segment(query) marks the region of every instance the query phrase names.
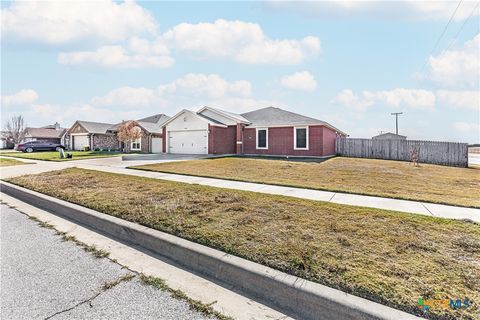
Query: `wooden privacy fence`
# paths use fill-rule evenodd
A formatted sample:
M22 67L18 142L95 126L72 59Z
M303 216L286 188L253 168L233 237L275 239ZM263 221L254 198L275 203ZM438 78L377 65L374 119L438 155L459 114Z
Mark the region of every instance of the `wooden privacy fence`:
M418 153L418 162L461 167L468 167L468 143L462 143L412 140L380 140L349 138L340 138L336 140L336 153L341 156L378 159L412 161L412 154L416 149Z

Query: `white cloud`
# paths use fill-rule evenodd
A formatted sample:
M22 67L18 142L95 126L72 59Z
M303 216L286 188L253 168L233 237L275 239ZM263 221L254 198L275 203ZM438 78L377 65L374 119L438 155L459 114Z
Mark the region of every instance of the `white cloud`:
M389 91L363 91L361 95L357 95L351 90L344 90L335 97L333 98L332 102L360 111L364 111L369 107L376 105L380 106L397 107L406 107L418 109L434 110L436 98L432 92L420 89L411 89L397 88Z
M472 40L468 41L460 48L456 50L451 50L445 51L435 57L430 56L428 60L429 71L428 78L441 85L452 87L462 87L479 88L480 66L480 34L477 34Z
M34 104L24 114L26 119L34 120L39 125L50 123L57 121L63 126L69 127L77 120L84 120L111 123L116 123L124 120L137 118L142 114L140 109L125 111L120 111L112 109L95 107L89 104L76 104L68 105L46 104Z
M12 95L8 95L4 96L1 97L2 106L8 107L6 106L25 105L29 105L34 102L38 99L38 95L34 90L30 89L24 89Z
M281 85L286 88L294 90L309 91L313 91L317 88L317 83L314 77L310 72L306 71L301 71L303 72L298 72L291 75L282 77L280 81Z
M229 82L216 74L204 75L206 74L192 74L190 73L181 78L175 80L168 84L159 86L158 88L160 95L174 94L175 95L185 95L195 97L204 97L214 99L230 96L239 96L243 97L250 96L251 92L251 86L250 82L243 80L233 82Z
M167 44L173 48L201 58L214 57L230 58L241 63L252 64L269 64L292 65L300 63L310 56L317 55L320 51L320 40L312 35L300 40L288 39L270 39L264 33L260 25L241 21L228 21L220 19L212 23L200 23L196 24L184 23L177 25L162 35Z
M155 95L154 90L149 89L145 88L135 88L126 86L109 91L105 96L97 97L92 98L92 104L96 106L118 106L137 107L141 107L150 106L155 99Z
M448 20L459 3L456 1L420 1L416 0L402 1L374 1L354 0L352 1L304 1L300 2L286 1L267 1L266 6L274 10L285 11L311 17L316 17L324 19L353 18L379 19L414 20ZM476 1L464 1L455 13L454 21L460 21L468 17L476 5ZM478 15L478 7L474 13L474 15Z
M174 64L174 59L167 55L157 55L154 51L150 51L150 43L146 48L142 48L140 42L129 46L133 49L128 51L124 47L116 45L114 46L103 46L94 51L82 51L65 53L65 52L60 53L58 57L58 63L66 65L93 65L111 68L142 68L147 67L164 68L169 67ZM133 50L140 50L140 52L136 52ZM168 51L163 51L161 52L165 53Z
M480 128L478 123L473 123L475 122L470 123L466 122L454 122L453 124L453 128L462 133L473 133L477 135L477 141L480 136Z
M461 109L471 110L475 110L480 111L480 91L457 91L441 90L437 90L436 93L438 104L444 104L450 107Z
M2 9L1 15L2 27L2 35L12 36L54 44L59 44L91 38L107 41L116 41L123 40L131 36L145 33L154 34L157 28L155 20L149 12L133 1L127 1L119 3L108 0L99 0L95 1L14 1L9 7Z
M359 111L363 111L365 110L372 105L373 105L373 101L367 101L367 99L360 97L353 92L353 91L349 89L345 89L342 91L333 98L331 102L345 106L349 108L355 109Z

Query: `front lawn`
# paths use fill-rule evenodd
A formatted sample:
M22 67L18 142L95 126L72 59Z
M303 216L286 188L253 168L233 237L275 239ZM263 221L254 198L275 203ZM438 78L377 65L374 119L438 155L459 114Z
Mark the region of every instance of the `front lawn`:
M35 152L29 153L15 152L1 153L0 155L7 157L12 157L28 159L36 160L53 161L67 161L88 159L118 156L124 154L117 152L89 151L65 151L65 154L69 153L73 155L73 158L69 159L60 159L59 152L54 151L52 152Z
M427 317L449 319L461 318L474 319L480 310L480 228L478 224L376 209L335 204L252 192L232 190L74 168L7 179L13 183L130 221L166 232L314 281L413 313L420 312L416 306L418 299L467 298L475 303L470 307L458 310L431 309Z
M291 161L226 157L228 158L207 159L165 163L137 166L132 168L137 169L236 180L325 190L378 196L456 205L463 206L480 207L480 170L424 164L417 168L407 162L337 157L320 163L310 162L295 162Z
M15 160L17 159L12 159L0 157L0 167L11 166L26 164L28 163L26 163L21 161Z

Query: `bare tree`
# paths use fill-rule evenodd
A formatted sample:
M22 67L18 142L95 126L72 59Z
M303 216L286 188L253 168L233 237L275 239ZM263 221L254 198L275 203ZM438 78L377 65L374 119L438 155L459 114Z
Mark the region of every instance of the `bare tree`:
M5 126L5 131L3 135L6 139L10 139L14 144L18 144L19 143L23 140L25 133L25 123L24 119L22 115L13 115L10 120L8 120Z
M127 121L122 123L118 129L117 133L117 137L119 141L123 142L126 146L129 142L135 141L141 137L141 129L136 125L138 124L134 121Z

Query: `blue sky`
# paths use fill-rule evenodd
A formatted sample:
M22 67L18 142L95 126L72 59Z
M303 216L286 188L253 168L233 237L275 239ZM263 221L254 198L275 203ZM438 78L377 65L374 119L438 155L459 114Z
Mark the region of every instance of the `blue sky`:
M354 137L371 137L381 131L394 131L395 122L391 112L401 111L400 132L412 139L479 142L480 101L479 92L479 1L425 2L360 2L356 1L308 2L144 2L71 2L2 2L2 68L1 73L2 123L14 114L23 114L29 126L41 126L57 121L67 127L78 119L111 123L158 113L173 115L182 108L195 109L207 105L239 113L268 106L275 106L327 121ZM436 43L450 18L451 22L435 48Z

